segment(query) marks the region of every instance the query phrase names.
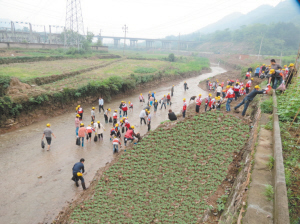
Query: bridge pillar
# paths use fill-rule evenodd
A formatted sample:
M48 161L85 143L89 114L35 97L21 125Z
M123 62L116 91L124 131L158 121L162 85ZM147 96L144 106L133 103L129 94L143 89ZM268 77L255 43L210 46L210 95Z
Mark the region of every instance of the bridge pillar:
M152 48L153 46L153 42L155 41L146 40L146 48Z
M171 42L169 41L162 41L162 48L165 49L171 49Z
M132 48L137 47L137 40L133 39L130 39L130 47Z
M120 39L116 38L114 38L114 47L118 48L120 44Z

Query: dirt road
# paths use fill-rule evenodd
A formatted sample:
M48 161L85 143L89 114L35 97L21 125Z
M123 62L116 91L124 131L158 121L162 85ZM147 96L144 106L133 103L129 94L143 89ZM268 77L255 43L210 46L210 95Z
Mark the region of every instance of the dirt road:
M0 135L0 157L1 171L0 175L1 181L0 223L24 223L28 224L39 223L50 223L62 208L67 205L66 201L71 201L82 188L77 188L71 178L73 164L81 158L85 158L85 166L86 172L84 176L88 187L97 170L113 159L112 146L109 140L109 131L112 124L105 124L104 142L96 142L86 143L83 148L75 145L76 136L74 123L75 113L69 113L56 117L43 122L36 123L13 132ZM184 93L183 86L183 82L177 83L172 101L172 110L179 113L182 108L182 98L187 98L200 93L205 95L206 91L202 90L197 86L200 81L218 74L225 72L225 70L219 67L212 67L212 72L184 80L188 83L189 90ZM143 134L147 132L147 125L139 125L139 114L142 108L138 101L138 93L129 97L115 99L110 103L105 104L105 108L117 109L121 100L134 102L134 112L128 114L130 124L136 125L136 130ZM51 128L56 136L49 152L41 148L40 144L43 130L48 122L51 124ZM158 111L156 115L153 114L153 109L151 109L152 117L152 129L156 128L162 121L168 119L167 115L168 105L167 110L163 109ZM90 113L91 107L96 105L83 105L84 112L83 121L87 126L90 122ZM156 92L156 98L159 99L165 94L169 92L171 86L166 86L150 90ZM104 124L104 120L103 113L99 114L97 110L96 119ZM144 89L143 94L146 95L150 89Z

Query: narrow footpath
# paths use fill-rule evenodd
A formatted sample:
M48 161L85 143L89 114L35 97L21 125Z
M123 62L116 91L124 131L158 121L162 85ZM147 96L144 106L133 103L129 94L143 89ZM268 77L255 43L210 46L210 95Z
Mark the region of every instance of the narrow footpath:
M111 124L105 124L103 114L97 111L96 119L105 125L104 141L95 143L85 143L83 148L75 145L76 138L74 121L75 117L75 113L69 113L24 127L15 131L0 135L0 162L2 169L0 176L2 181L1 188L0 217L1 223L21 224L44 223L51 223L60 210L67 205L67 201L74 199L78 193L82 192L82 188L77 188L71 178L73 164L81 158L85 158L85 166L86 172L84 176L88 187L96 172L99 168L103 167L113 159L112 147L109 137L109 132L112 126ZM169 85L165 85L156 89L143 89L143 95L147 95L148 91L155 91L157 100L161 98L169 92L172 84L175 85L174 97L172 99L172 107L168 106L167 109L158 110L156 115L153 114L153 109L151 109L152 117L152 122L151 126L153 130L163 121L168 119L167 114L170 107L175 113L179 113L182 108L182 99L185 98L189 101L189 97L200 94L207 95L206 91L199 88L197 83L208 78L226 72L223 68L217 67L211 67L212 72L204 74L175 83L169 82ZM128 114L130 124L135 125L137 131L144 135L147 131L147 125L139 125L139 114L142 108L138 101L138 93L134 95L116 99L109 103L105 103L105 108L117 109L121 100L133 102L134 107L134 111ZM52 144L49 152L41 148L40 144L43 131L47 123L50 123L52 130L56 136ZM93 106L98 107L98 105L87 105L83 104L84 113L83 118L83 122L87 126L90 122L90 111ZM183 86L184 81L188 82L189 90L184 93Z

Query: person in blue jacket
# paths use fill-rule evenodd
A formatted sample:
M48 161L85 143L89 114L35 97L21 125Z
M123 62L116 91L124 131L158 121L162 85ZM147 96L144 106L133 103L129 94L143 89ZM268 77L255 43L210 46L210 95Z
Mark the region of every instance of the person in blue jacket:
M242 113L242 116L245 116L245 114L250 103L255 97L258 94L262 94L267 92L265 90L259 91L259 87L260 88L257 84L252 91L245 97L241 103L240 103L234 108L235 110L244 104L244 109Z
M86 159L82 158L81 157L80 162L75 163L72 169L73 173L72 181L73 180L75 182L77 187L79 187L78 180L79 182L79 178L81 180L81 184L83 188L83 190L86 190L87 189L85 185L84 178L83 179L82 175L85 171L84 168L84 164L85 160Z
M259 77L260 67L258 65L255 70L255 76L253 77Z

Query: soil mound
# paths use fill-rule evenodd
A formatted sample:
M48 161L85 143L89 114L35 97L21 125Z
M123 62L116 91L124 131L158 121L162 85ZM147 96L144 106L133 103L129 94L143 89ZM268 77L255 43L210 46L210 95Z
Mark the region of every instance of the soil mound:
M11 95L12 94L17 94L23 91L24 90L29 89L32 87L28 84L20 82L21 81L17 78L13 77L12 79L11 77L10 85L7 90L7 93Z

